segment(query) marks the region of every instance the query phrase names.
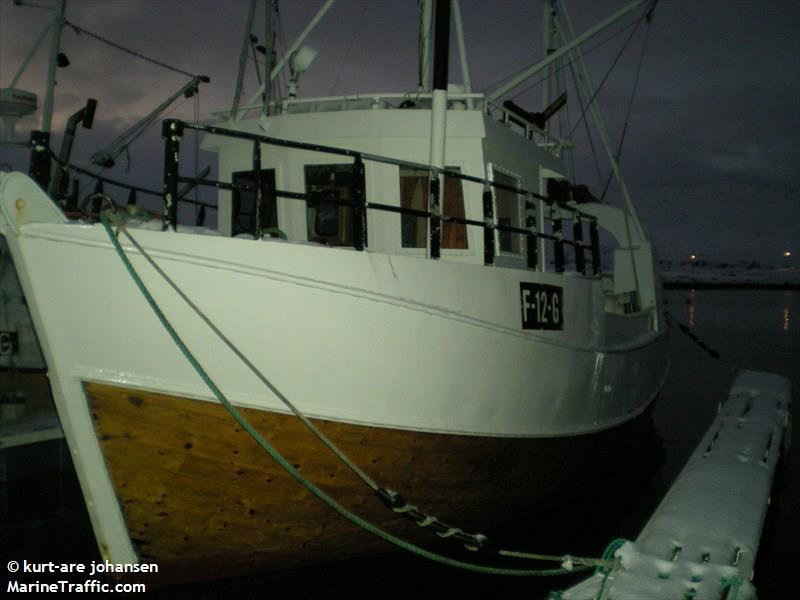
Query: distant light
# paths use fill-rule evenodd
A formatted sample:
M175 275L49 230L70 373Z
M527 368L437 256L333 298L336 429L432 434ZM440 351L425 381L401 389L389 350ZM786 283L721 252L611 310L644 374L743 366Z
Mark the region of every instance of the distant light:
M788 251L784 251L783 256L787 258L791 256L791 252L787 250Z
M695 261L697 258L698 257L694 254L690 254L688 257L690 261Z

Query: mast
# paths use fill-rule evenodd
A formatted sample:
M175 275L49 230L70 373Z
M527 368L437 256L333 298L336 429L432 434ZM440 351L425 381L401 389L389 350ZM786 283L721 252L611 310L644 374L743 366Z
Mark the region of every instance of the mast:
M623 201L622 206L632 273L635 287L639 302L644 301L642 283L640 278L638 261L643 260L637 253L638 248L634 247L631 230L635 230L641 240L648 240L631 200L628 188L620 168L619 159L611 145L607 129L597 101L596 92L581 53L570 51L577 68L578 91L583 97L593 118L609 160L615 177L619 185ZM566 38L565 32L575 39L575 34L571 20L562 0L562 11L567 30L562 32L560 20L556 23L559 28L559 34L562 38Z
M606 125L599 107L596 92L581 53L571 50L571 54L577 67L579 90L588 106L589 111L593 118L602 143L610 162L615 177L620 187L625 210L637 232L642 238L646 237L630 197L629 191L622 175L617 155L611 144ZM574 31L570 17L564 6L563 9L564 20L567 28L567 33L574 38Z
M419 39L419 91L424 92L430 91L431 87L429 58L432 29L433 0L420 0L420 16Z
M436 259L440 257L441 237L441 199L444 189L444 177L440 171L445 167L445 152L449 50L450 10L450 0L437 0L435 8L435 35L430 145L430 165L433 169L429 187L429 211L434 215L430 220L430 257Z
M246 106L251 106L264 92L267 82L274 80L290 59L294 52L300 47L307 37L332 6L335 0L326 0L325 4L323 5L294 42L272 69L271 71L267 70L265 76L265 81L260 85L258 89L249 99ZM231 121L240 121L244 116L247 111L240 109L237 113L231 115Z
M549 57L555 50L554 44L556 31L554 22L556 13L556 7L555 0L545 0L543 8L543 46L542 50L543 58ZM546 67L547 71L547 75L542 82L542 98L541 103L543 110L550 105L550 99L551 95L550 82L553 72L553 65L551 64ZM547 121L543 127L547 130L549 121Z
M239 61L237 79L233 102L230 113L232 117L237 114L240 101L244 78L248 57L253 22L257 0L250 0L250 4L248 10Z
M65 4L65 0L59 0L54 17L53 24L50 53L48 68L48 75L45 100L43 111L42 132L50 133L53 108L53 99L55 83L55 75L60 44L62 26L64 21Z
M50 135L52 122L53 102L56 69L58 61L61 33L64 20L65 6L65 0L58 0L51 27L51 42L48 66L45 101L43 109L42 126L41 130L31 132L30 142L32 149L29 170L29 174L44 190L48 189L51 177L51 160L49 152Z
M466 46L463 28L463 24L460 7L460 0L453 0L452 9L460 60L461 66L463 87L466 94L472 93L471 80L468 61L466 51ZM472 109L473 103L471 98L466 98L466 105L468 109Z
M265 74L271 74L274 61L274 44L276 28L276 20L277 0L266 0L265 31L265 58L266 62L265 69ZM272 77L265 76L264 85L262 111L262 116L268 116L271 93L271 87Z

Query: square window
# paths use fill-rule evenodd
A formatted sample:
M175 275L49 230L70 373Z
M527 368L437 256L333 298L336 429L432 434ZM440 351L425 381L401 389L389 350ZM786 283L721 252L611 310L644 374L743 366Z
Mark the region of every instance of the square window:
M404 167L400 167L400 207L428 211L429 177L428 171ZM428 235L427 218L413 215L401 214L401 243L403 248L425 248L427 244L426 236ZM444 195L442 206L442 215L461 218L465 218L465 211L461 180L457 178L445 176ZM443 223L442 232L442 249L464 249L468 248L466 225L458 223ZM450 170L458 171L458 168L446 167Z
M232 194L232 218L231 231L234 236L244 233L255 235L256 190L235 190ZM277 228L278 224L276 197L267 195L276 188L275 169L261 169L258 174L265 200L262 213L262 229ZM255 171L238 171L232 174L232 183L236 185L245 185L255 187L256 182Z

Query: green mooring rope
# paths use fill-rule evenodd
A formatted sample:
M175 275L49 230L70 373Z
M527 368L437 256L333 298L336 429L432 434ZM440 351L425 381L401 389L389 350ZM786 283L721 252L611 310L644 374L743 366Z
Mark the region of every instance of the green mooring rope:
M739 596L739 593L743 584L743 578L737 575L729 577L723 577L721 580L721 585L723 589L729 588L733 591L730 600L737 600Z
M137 273L121 246L108 221L108 215L102 214L101 220L111 242L127 271L151 308L176 345L203 381L239 425L289 474L306 489L338 514L364 530L393 545L424 558L453 567L475 572L494 575L517 576L552 576L576 573L590 569L592 565L577 565L570 569L563 568L549 569L522 569L504 568L473 564L445 556L429 551L397 537L369 522L347 509L306 478L285 459L282 454L269 443L230 402L199 363L164 314Z

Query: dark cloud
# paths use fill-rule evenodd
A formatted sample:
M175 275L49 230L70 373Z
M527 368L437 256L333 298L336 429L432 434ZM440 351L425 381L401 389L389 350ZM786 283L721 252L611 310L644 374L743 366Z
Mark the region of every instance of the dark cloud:
M750 1L665 0L658 4L648 35L648 44L626 136L622 165L637 188L695 183L759 185L774 189L800 190L800 44L800 4L794 0ZM231 106L247 0L112 0L69 0L66 17L77 24L153 58L213 78L201 93L201 115ZM321 53L299 84L302 96L364 92L407 92L417 86L417 3L407 0L340 0L307 41ZM100 99L97 130L83 140L108 140L142 116L184 83L185 77L140 60L66 28L62 43L73 64L58 75L56 126L61 126L69 113L79 108L90 94ZM461 2L473 87L481 90L541 58L542 4L507 0L487 1L471 0ZM7 85L46 18L44 11L14 6L10 0L0 0L0 85ZM615 147L621 131L646 28L640 26L599 95ZM631 30L618 28L619 35L602 34L588 44L586 60L596 84L600 82ZM280 3L283 46L292 42L323 1L294 0ZM568 1L576 31L581 32L626 4L624 0ZM601 157L600 177L587 149L587 136L581 126L574 133L578 174L595 187L602 186L609 163ZM142 140L159 150L133 150L136 163L144 163L141 176L151 181L160 170L160 142L156 130ZM39 51L20 87L41 91L46 51ZM532 110L540 109L540 89L534 86L518 96L517 101ZM461 83L460 66L452 35L451 81ZM194 108L190 100L172 114L190 119ZM582 112L573 92L568 110L573 119ZM254 32L262 36L264 16L258 15ZM252 68L245 96L255 89ZM76 148L78 156L90 155L88 148ZM563 70L564 80L572 79L568 69Z

